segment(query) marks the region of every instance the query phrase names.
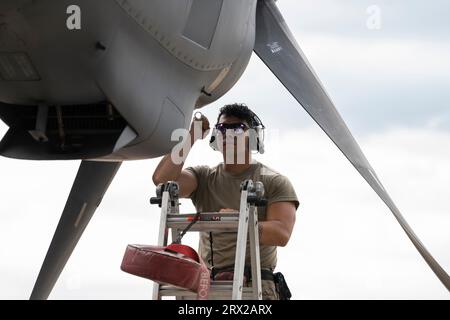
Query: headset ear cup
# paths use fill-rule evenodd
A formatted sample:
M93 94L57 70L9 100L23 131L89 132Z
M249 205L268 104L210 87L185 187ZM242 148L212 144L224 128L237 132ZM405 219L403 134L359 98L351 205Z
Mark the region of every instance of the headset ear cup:
M265 151L264 146L264 142L260 139L258 137L258 151L260 154L264 154Z
M218 149L217 140L217 129L213 129L212 132L209 144L211 148L215 151L219 150Z
M261 154L263 154L265 150L264 147L264 134L263 129L264 131L265 127L259 117L254 113L253 112L252 123L252 127L253 127L252 131L250 135L250 150L255 150Z
M252 151L257 151L258 149L258 136L257 129L255 128L251 128L249 134L249 150Z
M257 151L261 154L263 154L265 152L264 143L263 133L262 130L263 130L262 128L258 128L257 131Z

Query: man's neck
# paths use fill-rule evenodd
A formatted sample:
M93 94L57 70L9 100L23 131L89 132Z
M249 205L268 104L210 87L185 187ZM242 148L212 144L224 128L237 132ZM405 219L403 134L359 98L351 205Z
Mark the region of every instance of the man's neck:
M227 164L225 160L224 161L224 170L231 173L236 174L242 173L250 168L253 161L251 155L250 155L246 157L245 163L241 164Z

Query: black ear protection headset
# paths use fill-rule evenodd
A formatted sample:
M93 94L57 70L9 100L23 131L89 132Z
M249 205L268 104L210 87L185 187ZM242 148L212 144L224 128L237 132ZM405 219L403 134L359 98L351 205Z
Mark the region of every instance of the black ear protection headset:
M263 155L264 151L264 131L265 127L261 120L256 114L252 112L252 114L249 125L251 130L249 136L249 146L251 151L256 151ZM214 127L212 131L212 134L209 142L210 146L213 150L218 151L219 149L217 142L217 135L218 133L216 128Z

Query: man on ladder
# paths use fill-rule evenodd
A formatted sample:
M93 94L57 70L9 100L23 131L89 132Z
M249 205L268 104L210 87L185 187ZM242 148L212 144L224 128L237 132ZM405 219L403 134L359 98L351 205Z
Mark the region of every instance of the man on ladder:
M242 181L249 179L263 182L267 206L258 209L261 272L263 299L277 300L290 298L290 293L281 273L274 273L277 261L277 246L286 246L290 238L295 221L295 216L299 203L294 189L288 178L252 159L252 151L264 152L263 135L264 126L258 116L243 104L224 105L220 112L210 140L210 146L215 150L222 152L224 161L214 167L202 166L190 167L183 170L184 161L178 161L173 153L163 157L152 176L155 185L169 181L176 181L179 186L179 197L190 198L198 212L238 212L240 197L240 185ZM199 254L211 270L213 280L232 280L236 249L237 232L201 232L200 238ZM192 122L190 133L190 139L186 139L183 150L189 150L195 142L204 137L209 128L209 120L201 114L198 120ZM246 286L251 286L250 268L246 270ZM250 259L247 248L246 264L249 265ZM188 152L184 152L181 158L186 159Z

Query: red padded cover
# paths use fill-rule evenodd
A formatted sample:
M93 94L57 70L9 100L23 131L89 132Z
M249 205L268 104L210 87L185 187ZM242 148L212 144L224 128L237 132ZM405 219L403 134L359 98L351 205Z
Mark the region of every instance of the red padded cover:
M126 272L131 274L165 284L169 284L197 292L198 299L207 299L210 282L210 272L200 257L198 262L194 259L179 252L190 252L195 250L184 245L185 248L180 247L168 246L170 251L166 251L166 247L142 245L128 245L122 262L121 269Z

